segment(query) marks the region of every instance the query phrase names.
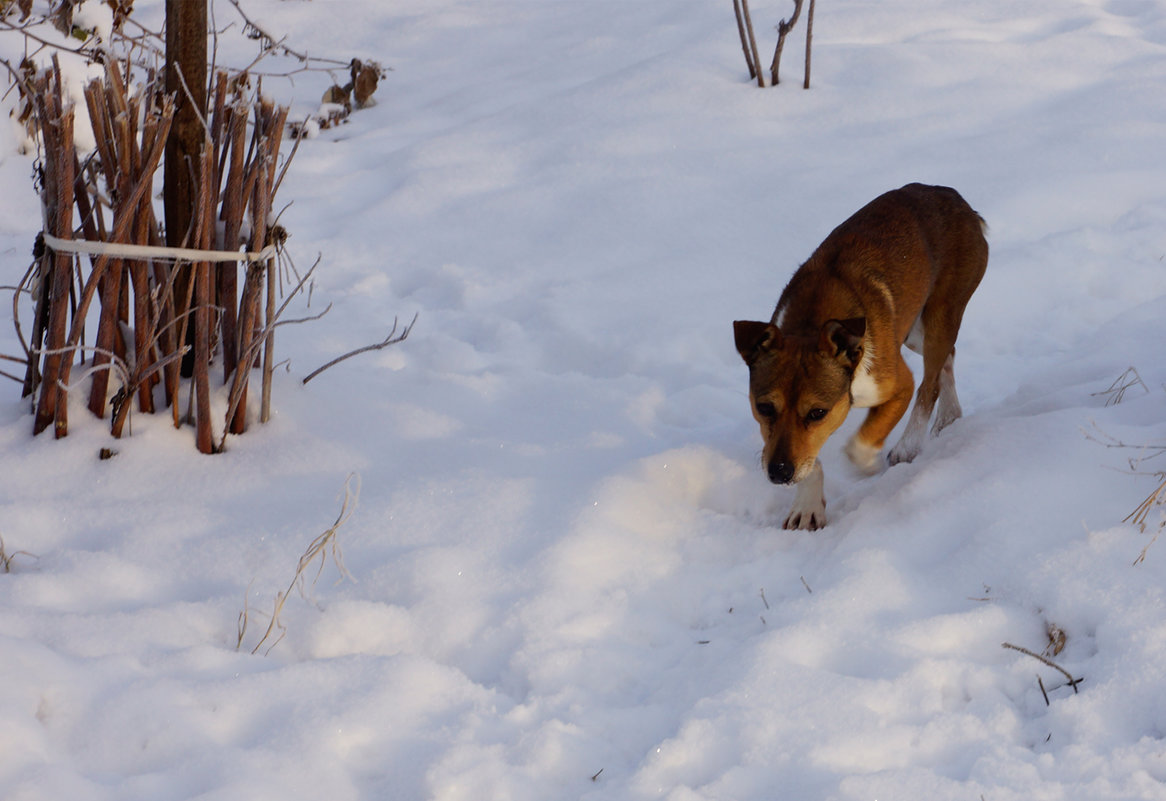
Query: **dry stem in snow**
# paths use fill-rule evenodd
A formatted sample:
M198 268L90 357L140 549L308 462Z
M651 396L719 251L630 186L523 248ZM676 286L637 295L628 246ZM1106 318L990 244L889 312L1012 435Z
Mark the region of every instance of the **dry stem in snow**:
M271 638L278 633L264 652L266 656L286 635L286 626L280 621L280 615L287 599L293 589L298 589L302 597L306 597L304 585L306 573L314 562L318 562L316 573L311 582L313 587L322 573L327 558L330 554L342 578L353 578L344 565L341 551L337 537L339 528L349 519L355 508L360 489L360 480L358 474L350 474L344 486L344 496L339 514L333 524L313 541L300 558L294 575L286 590L277 593L267 629L264 634L251 650L254 655ZM245 605L239 616L236 649L241 649L248 628L250 608L245 597Z
M0 535L0 564L3 568L3 572L7 573L11 572L14 559L18 556L26 556L34 559L37 558L34 554L21 550L15 551L10 554L7 551L2 535Z

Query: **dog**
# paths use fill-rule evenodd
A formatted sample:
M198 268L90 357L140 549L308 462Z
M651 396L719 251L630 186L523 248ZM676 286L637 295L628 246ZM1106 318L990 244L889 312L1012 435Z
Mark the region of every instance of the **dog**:
M909 407L915 382L902 354L902 345L923 354L923 374L905 432L886 457L889 464L912 461L920 451L931 415L938 405L932 436L962 416L953 374L955 344L965 308L984 275L989 254L984 220L951 188L913 183L879 196L836 228L795 273L782 293L770 322L734 321L735 346L749 369L749 400L763 438L762 462L771 483L797 485L797 492L783 529L817 530L826 524L823 470L817 455L828 437L840 427L853 406L870 410L844 449L851 462L867 475L877 472L884 442Z

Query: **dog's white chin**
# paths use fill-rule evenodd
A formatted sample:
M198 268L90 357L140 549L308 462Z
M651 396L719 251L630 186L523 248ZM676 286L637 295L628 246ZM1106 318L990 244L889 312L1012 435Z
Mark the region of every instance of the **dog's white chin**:
M800 463L789 483L794 484L798 484L814 473L818 463L816 457L807 461Z

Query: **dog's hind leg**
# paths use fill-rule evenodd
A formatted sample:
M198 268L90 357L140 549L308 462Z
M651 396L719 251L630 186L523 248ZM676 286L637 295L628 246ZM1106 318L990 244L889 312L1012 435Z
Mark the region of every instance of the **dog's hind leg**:
M955 354L954 349L946 360L939 377L939 391L937 405L936 418L931 430L931 435L935 436L947 426L962 416L962 411L956 391L954 379L953 363Z
M938 392L937 381L933 378L931 383L934 388L930 390L926 383L921 383L915 402L902 437L886 456L888 464L893 465L903 462L911 462L919 453L936 400L936 396Z
M924 369L909 421L902 437L888 455L888 463L893 464L912 461L921 449L932 414L938 401L941 408L931 433L936 433L959 417L962 413L955 390L953 366L956 339L964 306L947 303L929 303L921 314Z

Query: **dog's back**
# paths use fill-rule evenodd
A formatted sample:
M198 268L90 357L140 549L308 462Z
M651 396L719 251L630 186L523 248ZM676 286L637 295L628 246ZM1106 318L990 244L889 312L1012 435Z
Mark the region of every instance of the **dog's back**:
M941 283L945 290L956 284L961 310L978 284L986 267L988 246L984 234L984 221L953 188L913 183L879 196L834 229L790 280L780 298L771 321L789 335L817 331L827 320L859 315L880 317L902 344L925 303Z

